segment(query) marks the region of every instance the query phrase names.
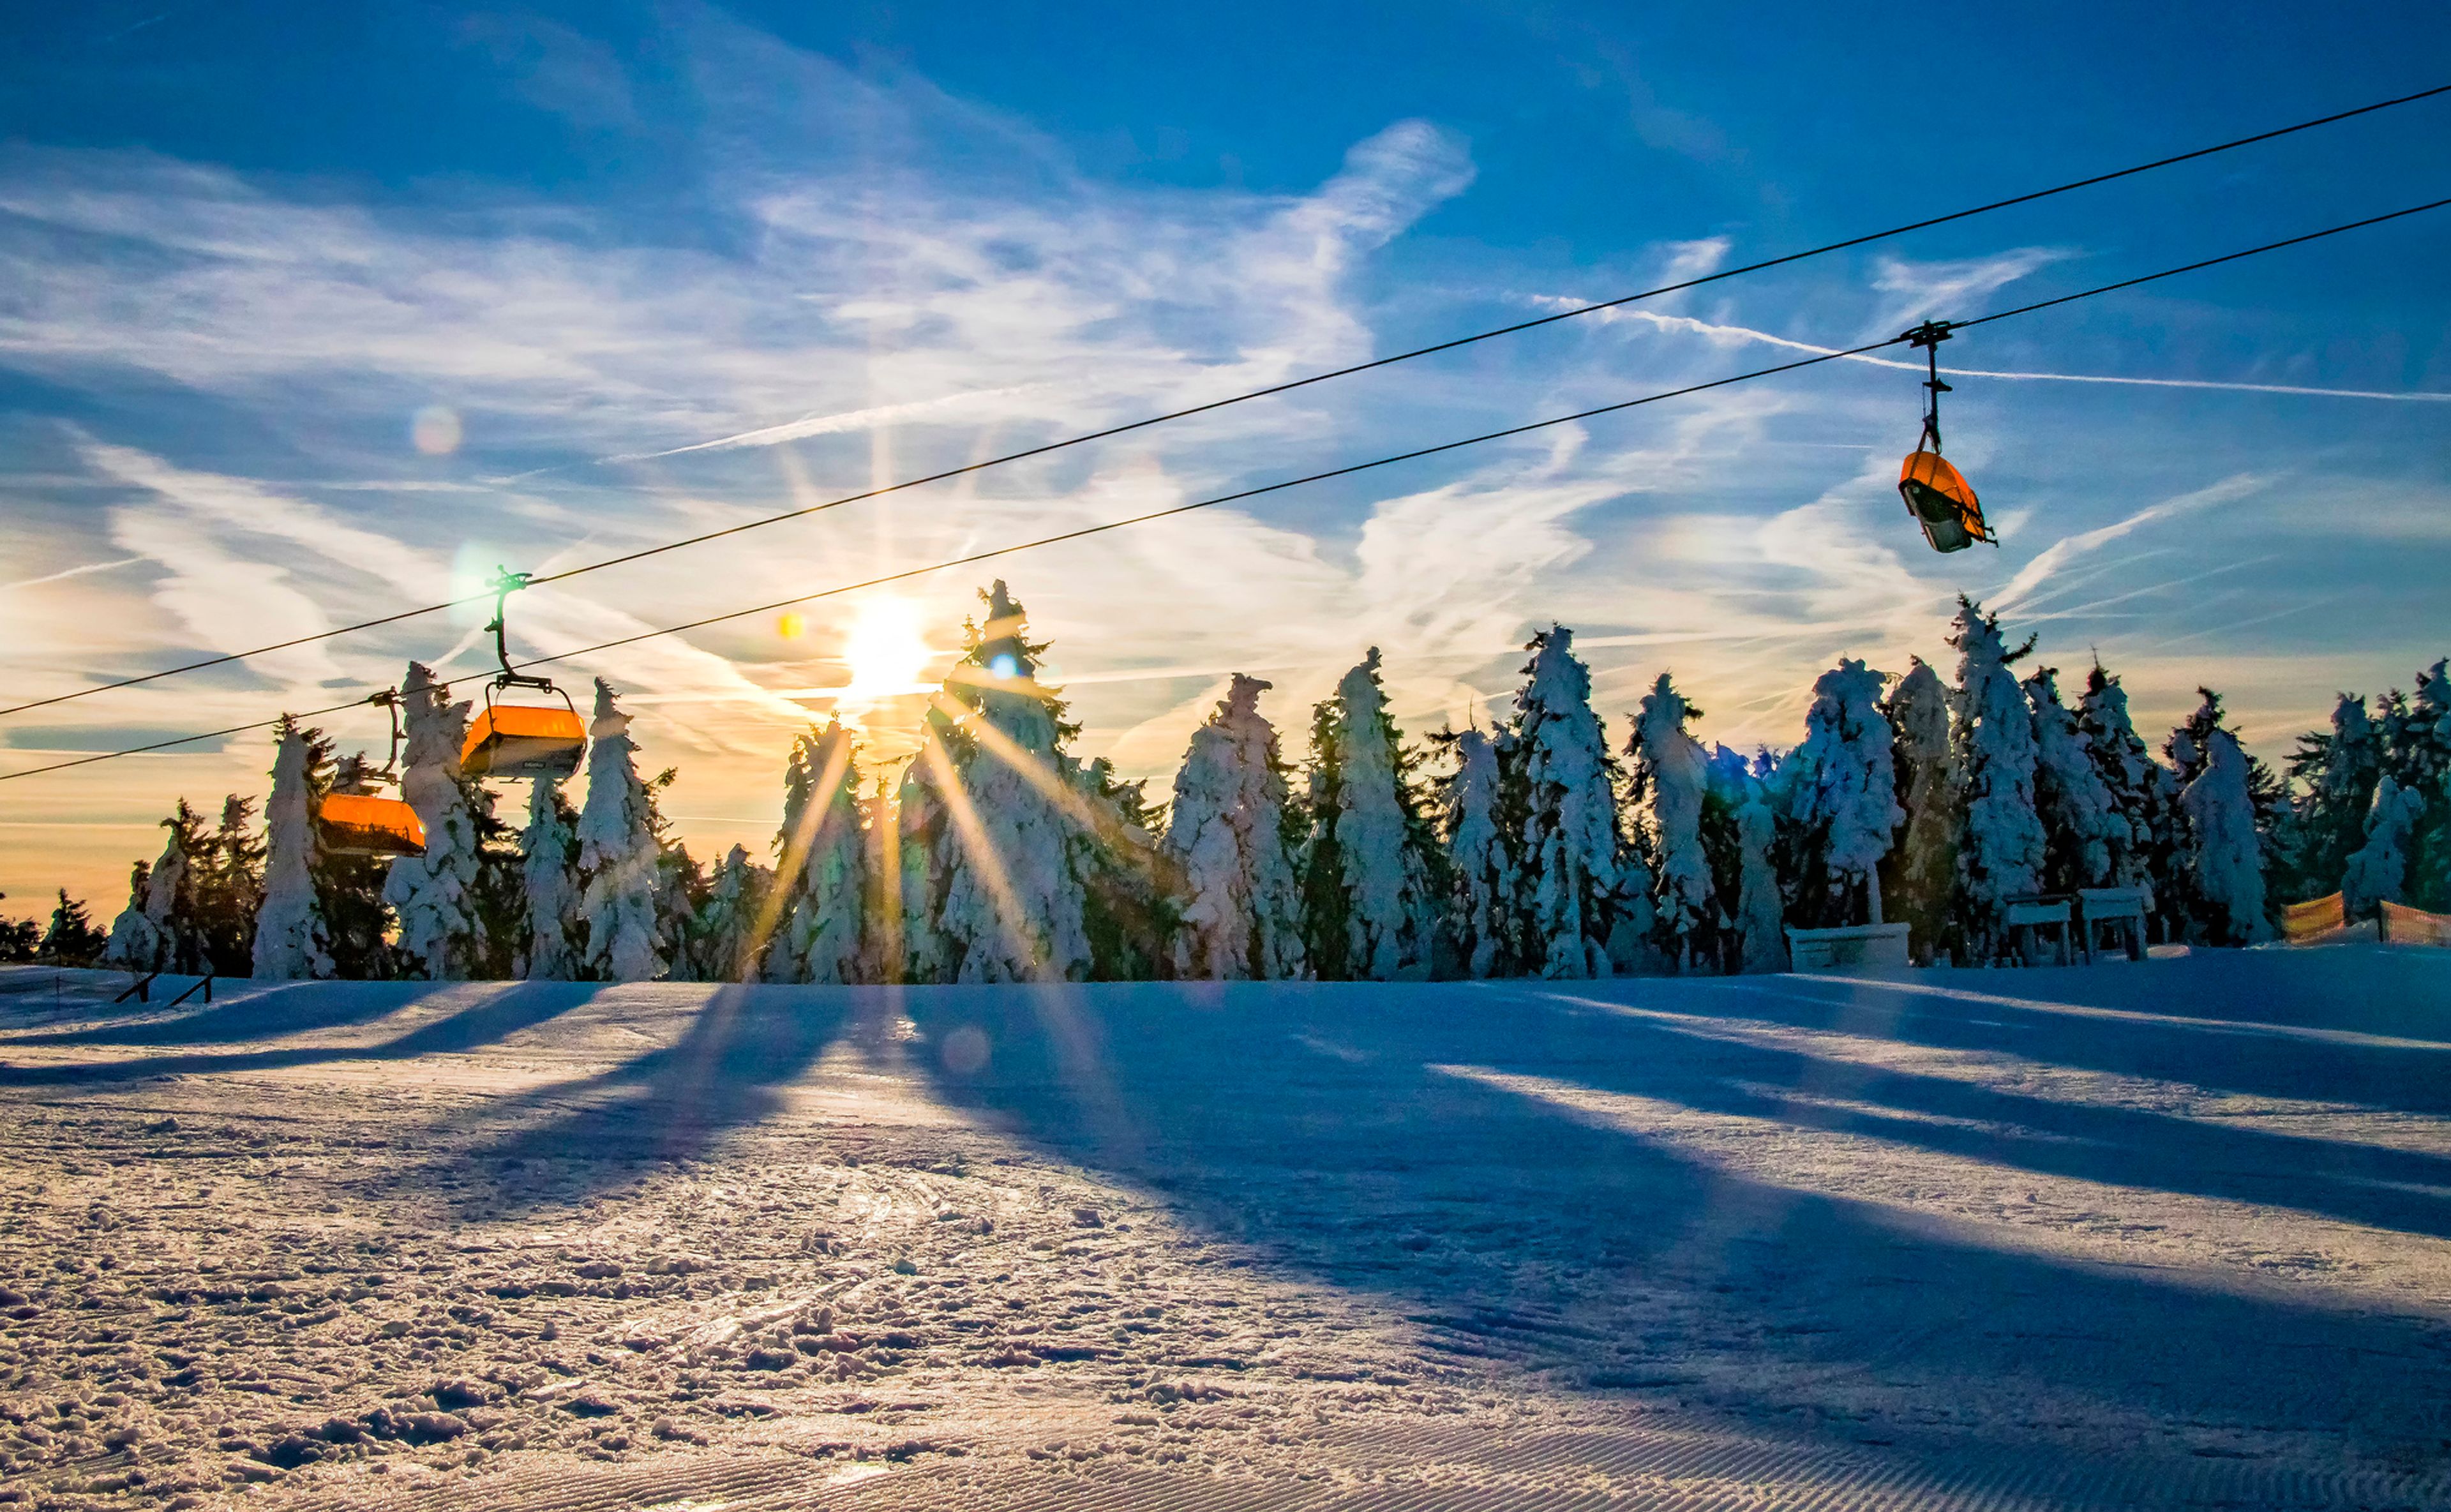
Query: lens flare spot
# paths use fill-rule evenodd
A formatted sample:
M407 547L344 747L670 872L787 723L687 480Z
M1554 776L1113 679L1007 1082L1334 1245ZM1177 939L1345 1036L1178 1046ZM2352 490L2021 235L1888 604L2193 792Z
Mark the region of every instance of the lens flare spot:
M1009 655L1000 655L990 659L988 670L999 681L1014 679L1019 674L1019 665L1015 658Z
M797 613L786 612L780 616L777 621L777 633L783 639L797 639L803 637L807 629L805 617Z
M446 456L456 452L461 443L463 432L461 419L453 409L441 405L429 405L416 412L411 423L411 439L417 450L428 456Z
M990 1057L990 1044L984 1032L976 1027L963 1026L952 1031L942 1043L941 1053L946 1070L956 1075L966 1076L975 1074L985 1067Z

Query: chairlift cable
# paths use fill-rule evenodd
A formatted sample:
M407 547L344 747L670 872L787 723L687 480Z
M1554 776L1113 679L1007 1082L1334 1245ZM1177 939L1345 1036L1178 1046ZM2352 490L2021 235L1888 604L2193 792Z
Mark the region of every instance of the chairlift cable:
M2450 83L2136 165L1761 261L1545 315L1017 451L533 578L534 584L551 583L890 494L979 472L1317 384L1685 290L1845 250L2127 178L2449 93ZM493 594L487 591L232 653L1 708L0 717L363 632L483 601Z
M1913 343L1916 329L1883 340L1481 434L1043 537L735 611L732 611L512 664L513 671L547 665L672 635L1171 518L1205 509L1595 418ZM2449 206L2451 198L2443 198L2147 274L1960 321L1941 323L1953 330L1971 328ZM275 718L0 775L6 781L271 727L282 721ZM360 706L371 700L364 697L295 716L302 720Z

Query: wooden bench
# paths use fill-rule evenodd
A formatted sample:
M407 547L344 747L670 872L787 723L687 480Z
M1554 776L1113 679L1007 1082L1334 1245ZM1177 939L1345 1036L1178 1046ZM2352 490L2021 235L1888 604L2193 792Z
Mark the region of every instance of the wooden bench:
M2120 939L2129 961L2146 959L2146 926L2151 894L2143 887L2114 888L2080 889L2077 895L2080 945L2089 964L2096 951L2111 949L2104 940L2105 932Z
M2012 949L2026 966L2039 966L2048 931L2055 965L2072 965L2073 933L2072 921L2072 900L2065 896L2032 894L2007 898L2004 903L2004 921L2009 930Z
M1790 928L1785 931L1790 948L1793 972L1840 972L1902 968L1909 966L1909 926L1904 923L1810 930Z

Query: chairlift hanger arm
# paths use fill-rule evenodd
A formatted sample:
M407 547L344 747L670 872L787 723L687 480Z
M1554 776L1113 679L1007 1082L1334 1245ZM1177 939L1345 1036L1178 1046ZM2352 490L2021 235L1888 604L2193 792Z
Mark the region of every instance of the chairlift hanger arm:
M506 602L509 595L529 585L533 575L525 572L514 573L499 565L493 586L497 610L486 629L494 635L500 670L491 684L496 689L519 686L548 692L557 691L549 678L518 673L509 660L506 640Z

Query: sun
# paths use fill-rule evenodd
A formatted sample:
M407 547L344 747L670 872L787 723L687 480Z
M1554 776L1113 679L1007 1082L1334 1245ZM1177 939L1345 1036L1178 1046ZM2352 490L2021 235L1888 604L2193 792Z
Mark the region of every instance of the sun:
M841 691L845 700L877 700L909 694L920 689L920 679L931 654L920 631L919 607L905 599L882 596L864 602L845 642L843 654L852 673L852 682Z

